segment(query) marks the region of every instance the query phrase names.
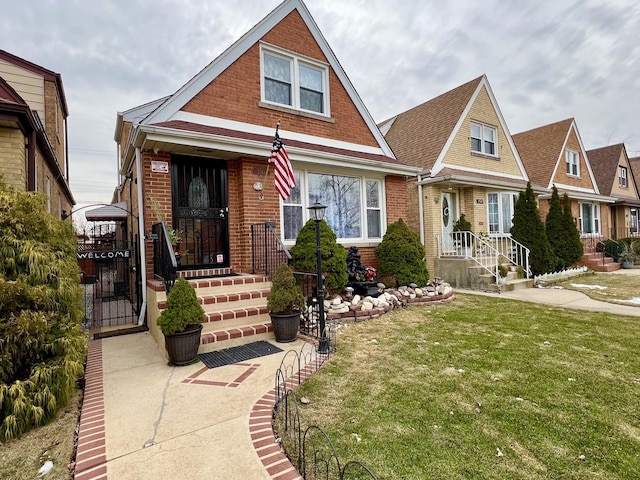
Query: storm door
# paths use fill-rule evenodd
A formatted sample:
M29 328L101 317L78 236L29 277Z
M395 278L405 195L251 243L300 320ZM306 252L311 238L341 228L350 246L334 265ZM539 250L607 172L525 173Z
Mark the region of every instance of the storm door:
M196 157L173 156L172 160L173 170L172 180L173 204L173 226L177 231L179 242L174 248L178 255L181 269L208 268L220 268L229 267L228 199L228 182L226 161L216 159L207 159Z
M450 192L441 192L441 210L442 228L443 250L445 252L450 252L455 249L453 233L453 229L454 219L456 218L455 203L455 194Z

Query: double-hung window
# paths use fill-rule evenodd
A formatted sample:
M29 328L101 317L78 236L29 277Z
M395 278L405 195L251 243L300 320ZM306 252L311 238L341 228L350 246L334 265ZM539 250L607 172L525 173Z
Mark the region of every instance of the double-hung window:
M623 166L619 166L618 168L619 182L619 186L623 188L628 188L627 168Z
M493 193L488 193L487 201L488 205L488 234L501 235L509 234L511 229L514 209L518 194L511 192L505 192Z
M580 177L579 160L579 155L577 151L570 150L566 150L566 173L571 176Z
M598 235L601 233L600 228L600 208L599 204L591 203L580 203L580 230L582 235Z
M340 240L379 240L383 234L383 182L378 179L372 179L363 177L310 172L295 171L297 186L292 190L289 198L283 202L283 237L285 241L295 240L305 221L309 218L308 207L316 202L326 205L325 220Z
M263 47L262 52L262 98L264 102L285 106L295 109L328 116L328 67L318 62L297 56L287 52Z
M638 217L639 217L637 208L631 208L630 211L629 224L630 228L630 232L633 236L637 236L639 232L639 221Z
M471 150L472 152L495 156L497 151L496 146L497 131L495 127L490 126L474 122L471 122L471 132L470 136L471 140Z

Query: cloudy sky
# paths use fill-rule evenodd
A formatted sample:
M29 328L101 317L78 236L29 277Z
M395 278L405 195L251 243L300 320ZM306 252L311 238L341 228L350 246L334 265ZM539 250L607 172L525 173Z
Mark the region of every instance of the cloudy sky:
M624 142L631 157L640 155L640 3L635 0L521 0L517 1L427 0L306 0L306 5L377 123L421 103L485 73L512 134L574 116L587 149ZM61 74L70 112L68 119L72 190L79 205L109 201L117 181L114 133L116 113L173 93L279 4L281 0L99 0L0 0L0 48Z

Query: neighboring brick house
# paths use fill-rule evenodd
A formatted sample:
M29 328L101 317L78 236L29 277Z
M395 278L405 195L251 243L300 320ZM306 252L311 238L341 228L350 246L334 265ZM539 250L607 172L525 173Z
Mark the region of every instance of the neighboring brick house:
M609 234L612 224L608 205L614 203L614 199L601 193L574 118L564 120L513 135L514 141L533 184L541 186L550 193L538 196L541 216L544 221L548 212L552 187L556 186L560 195L567 194L571 201L572 213L582 237L586 252L593 250L596 243Z
M528 177L486 76L484 75L383 122L380 127L387 141L400 161L420 168L421 172L417 181L407 182L407 194L410 212L409 219L410 226L420 233L425 245L427 265L431 275L443 276L444 272L437 270L436 259L454 248L450 240L454 224L463 213L470 222L474 233L483 231L496 240L509 237L514 205L519 192L525 189Z
M293 246L297 233L309 216L308 207L317 200L328 205L326 219L344 246L358 245L364 263L374 263L373 251L385 233L387 225L406 215L405 177L415 176L419 169L398 162L306 8L301 0L286 0L174 94L118 114L115 137L121 155L119 169L122 179L114 201L125 201L140 219L133 231L149 233L153 224L164 218L173 227L182 231L182 248L189 251L181 260L181 270L252 272L252 225L273 222L284 246ZM273 167L267 163L277 122L298 183L284 203L274 189ZM145 241L146 279L153 278L153 241Z
M0 49L0 159L2 163L2 182L18 190L43 192L48 197L47 207L50 213L61 218L70 213L75 201L69 187L69 170L66 138L67 134L66 120L68 112L62 80L60 75Z
M640 205L640 196L624 143L621 143L587 151L588 157L601 194L609 196L615 199L615 203L608 204L611 223L609 230L602 233L613 239L625 238L639 234L638 224Z

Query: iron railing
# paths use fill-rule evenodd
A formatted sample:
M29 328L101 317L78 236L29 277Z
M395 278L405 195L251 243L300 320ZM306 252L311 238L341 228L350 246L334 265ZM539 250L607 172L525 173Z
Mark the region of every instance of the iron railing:
M495 277L497 283L500 277L498 265L504 263L522 267L523 272L526 278L530 278L532 274L529 263L529 249L509 236L481 236L469 231L456 231L436 235L439 257L462 257L472 260Z
M618 262L622 251L623 245L619 242L615 240L611 239L604 239L596 241L595 243L595 247L591 247L591 242L592 244L595 240L594 238L592 241L586 242L589 244L589 248L593 248L595 253L602 253L602 264L604 265L606 257L612 258L615 262ZM584 241L583 246L584 248Z
M271 222L251 225L252 253L252 273L263 273L267 278L271 278L279 266L283 264L287 264L291 258L291 255L278 236L275 230L275 223Z
M300 385L312 373L318 370L329 355L318 353L316 345L304 344L300 352L289 351L282 360L275 377L275 389L276 397L274 423L279 440L291 462L305 480L337 480L364 479L377 480L373 472L363 463L356 461L350 461L342 465L331 439L320 427L313 425L303 429L298 408L298 400L292 389Z
M167 294L174 285L176 279L177 261L169 238L169 234L167 226L165 222L161 222L152 225L152 231L154 243L154 274L155 278L162 280L164 284Z

